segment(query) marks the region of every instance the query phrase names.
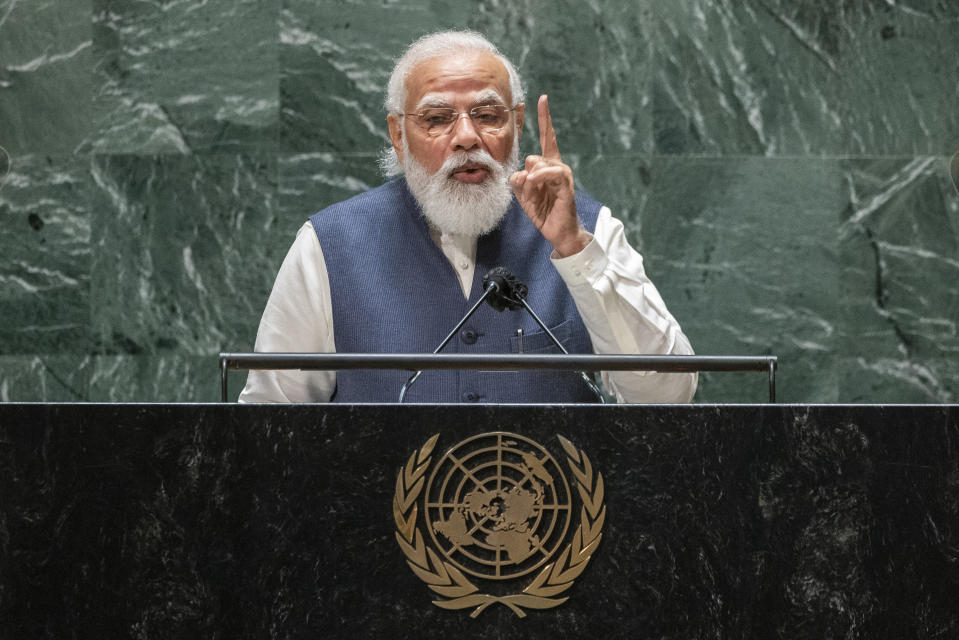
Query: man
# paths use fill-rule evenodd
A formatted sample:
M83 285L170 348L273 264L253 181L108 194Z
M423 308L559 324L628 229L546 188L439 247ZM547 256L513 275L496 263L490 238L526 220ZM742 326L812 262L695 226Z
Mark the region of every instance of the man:
M387 175L405 174L377 188L321 211L302 227L281 268L260 324L255 350L265 352L432 352L482 293L482 278L491 267L503 265L529 286L529 304L571 352L692 354L689 343L644 272L641 257L627 244L622 225L602 204L575 190L572 171L561 158L545 95L537 104L541 154L528 157L518 172L518 144L525 115L522 83L512 65L483 37L471 32L443 32L420 38L398 61L390 79L386 104L391 146L381 162ZM580 376L570 372L427 371L408 392L408 402L563 402L595 400ZM338 372L251 372L240 402L282 401L395 402L408 372L347 370ZM485 304L443 352L474 353L549 352L557 350L525 311L497 312ZM603 384L622 402L689 402L696 388L696 374L603 373Z

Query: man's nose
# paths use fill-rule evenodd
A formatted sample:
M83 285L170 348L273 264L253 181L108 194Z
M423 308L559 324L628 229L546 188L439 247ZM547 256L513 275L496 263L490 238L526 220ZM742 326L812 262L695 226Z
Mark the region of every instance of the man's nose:
M467 150L471 149L479 145L481 138L476 125L473 121L468 113L459 113L456 120L452 125L452 143L455 148Z

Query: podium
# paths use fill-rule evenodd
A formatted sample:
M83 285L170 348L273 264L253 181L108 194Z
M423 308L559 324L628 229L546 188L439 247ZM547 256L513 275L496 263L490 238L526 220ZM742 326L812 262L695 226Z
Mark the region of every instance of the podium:
M950 638L959 628L955 591L959 580L959 428L956 406L703 405L659 406L3 404L0 412L0 637L301 638L603 637L608 638ZM481 541L528 533L533 568L512 580L481 580L462 556L466 533ZM536 455L511 464L529 477L508 476L499 490L487 485L487 500L476 500L497 447ZM567 503L569 519L562 537L536 528L538 515ZM453 566L475 590L430 589L438 571L434 556L444 567ZM532 593L564 602L541 609L516 596ZM446 479L454 499L446 506L428 493ZM426 552L426 570L414 571L416 548ZM470 441L488 452L470 466ZM540 586L530 586L552 565L564 564L565 574L547 572ZM536 495L518 517L521 491ZM470 529L452 532L458 512ZM551 488L567 481L569 501ZM460 584L451 570L447 585Z

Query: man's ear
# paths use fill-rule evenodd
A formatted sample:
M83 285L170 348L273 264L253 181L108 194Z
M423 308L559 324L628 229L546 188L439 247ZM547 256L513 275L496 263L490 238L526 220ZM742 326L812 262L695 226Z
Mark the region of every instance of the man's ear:
M514 107L514 109L516 120L515 120L517 128L517 139L521 138L523 130L523 126L525 113L525 104L522 103Z
M389 134L393 148L401 164L404 160L403 155L403 133L398 116L394 114L389 114L387 117Z

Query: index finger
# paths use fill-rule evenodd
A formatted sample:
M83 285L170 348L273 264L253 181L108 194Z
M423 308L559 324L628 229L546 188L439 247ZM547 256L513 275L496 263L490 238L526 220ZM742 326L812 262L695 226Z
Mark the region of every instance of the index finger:
M538 118L539 134L541 149L541 155L545 158L559 160L560 156L555 130L552 125L548 102L548 98L545 94L540 96L537 107L538 109Z

